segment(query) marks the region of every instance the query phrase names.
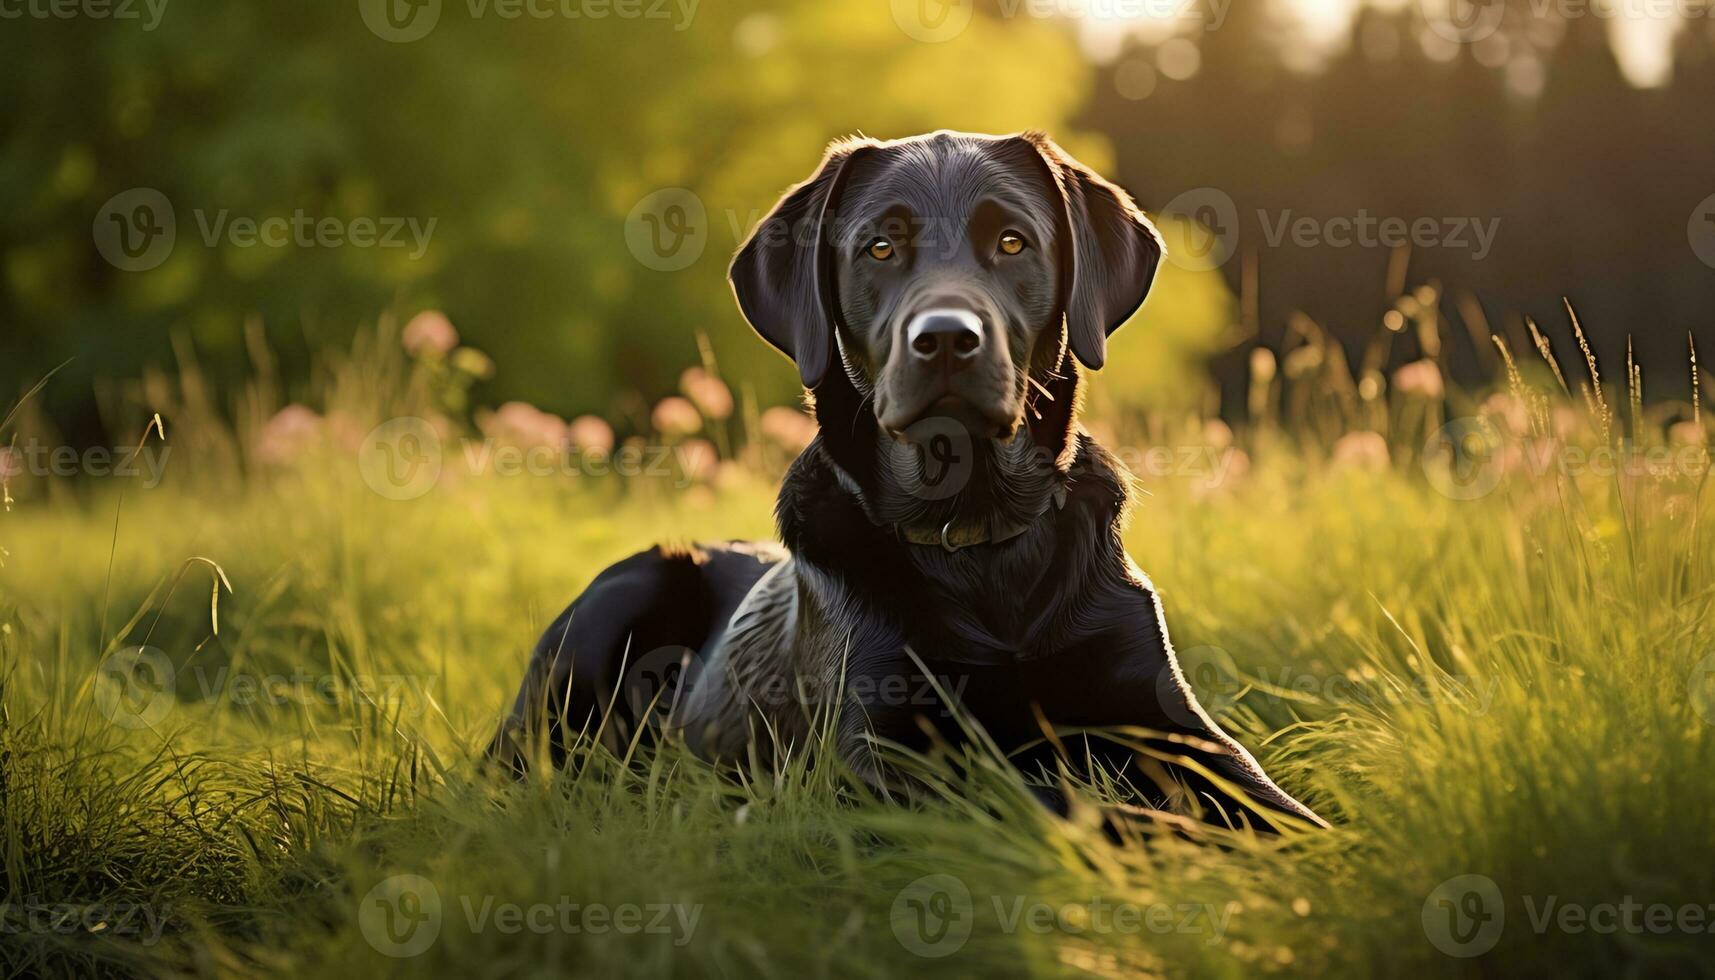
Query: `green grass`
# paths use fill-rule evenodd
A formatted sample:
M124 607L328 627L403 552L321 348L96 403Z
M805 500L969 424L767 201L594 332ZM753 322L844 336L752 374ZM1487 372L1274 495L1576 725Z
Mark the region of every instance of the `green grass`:
M992 764L943 780L943 797L909 809L872 801L832 765L809 766L802 751L780 770L730 779L668 749L620 762L590 751L562 777L499 785L477 771L476 757L515 688L535 634L604 565L654 541L770 534L770 467L730 468L715 487L682 492L645 480L479 477L403 502L369 492L349 451L314 454L288 472L234 479L231 451L196 420L167 428L174 476L164 486L24 497L0 518L0 849L8 915L0 953L7 974L888 976L933 970L959 975L1692 975L1715 972L1715 944L1703 929L1593 931L1532 922L1546 904L1699 906L1715 904L1715 696L1709 501L1699 477L1516 476L1479 500L1454 500L1431 489L1413 449L1443 406L1378 405L1395 454L1382 469L1334 465L1307 425L1290 418L1244 434L1251 472L1210 493L1193 477L1149 478L1127 542L1162 594L1171 630L1208 702L1282 784L1335 823L1335 830L1276 841L1217 834L1108 843L1084 808L1064 822L1035 807L1015 776ZM696 927L636 934L472 928L466 910L561 903L677 907ZM432 882L443 916L435 941L415 957L385 957L365 937L360 910L372 886L403 873ZM1424 908L1444 880L1482 874L1497 886L1506 918L1497 945L1477 959L1453 958L1431 941ZM150 728L112 725L96 677L104 653L143 643L161 650L177 669L176 695ZM969 892L969 939L945 960L912 951L913 901L946 884L951 875ZM224 678L282 678L288 691L268 699ZM78 920L19 919L21 904L79 912ZM137 908L161 918L159 941L138 930ZM210 619L215 569L219 565L218 636ZM1110 906L1136 907L1140 920L1112 919Z

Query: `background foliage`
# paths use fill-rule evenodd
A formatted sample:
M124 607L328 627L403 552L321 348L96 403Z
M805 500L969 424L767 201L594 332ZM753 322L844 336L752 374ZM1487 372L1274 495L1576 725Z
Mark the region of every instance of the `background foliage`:
M1613 21L1517 1L1496 37L1468 47L1438 42L1413 4L1180 4L1184 18L1134 38L1099 18L1040 16L1045 5L987 0L953 40L923 44L900 26L936 4L783 0L663 7L666 18L501 17L490 4L449 0L426 38L392 44L364 26L359 3L165 5L158 24L86 17L8 19L0 38L0 390L15 394L64 360L72 361L45 395L42 423L77 444L119 438L112 378L195 362L222 402L254 365L254 339L266 338L290 395L301 392L315 350L344 344L379 313L441 309L501 370L476 389L477 404L522 399L564 416L594 410L630 426L699 354L694 337L706 333L721 364L765 406L794 397L791 371L743 328L722 278L727 255L785 187L808 174L828 139L854 131L892 137L944 127L992 131L1041 127L1159 211L1180 192L1211 185L1232 197L1244 218L1242 248L1216 274L1171 268L1142 329L1125 334L1114 391L1131 401L1204 402L1201 364L1213 363L1230 414L1242 414L1248 341L1284 351L1303 340L1293 315L1308 314L1355 353L1405 281L1442 281L1447 350L1400 349L1394 363L1432 355L1465 381L1494 375L1497 364L1478 342L1491 324L1521 342L1523 312L1564 342L1565 323L1554 316L1563 292L1585 307L1595 348L1612 362L1635 332L1640 363L1683 396L1683 335L1707 328L1715 277L1686 244L1686 223L1709 184L1710 21L1687 20L1672 40L1668 72L1647 90L1628 85L1605 41ZM1263 243L1253 209L1335 217L1363 207L1378 215L1501 217L1496 254L1474 263L1450 250L1305 250ZM198 224L222 214L263 218L301 212L317 218L399 217L435 223L427 250L205 245ZM111 196L139 186L160 190L176 208L179 243L159 269L127 273L101 260L91 227ZM651 192L689 188L707 208L700 255L680 272L655 271L626 248L626 217ZM1334 16L1318 41L1301 27Z

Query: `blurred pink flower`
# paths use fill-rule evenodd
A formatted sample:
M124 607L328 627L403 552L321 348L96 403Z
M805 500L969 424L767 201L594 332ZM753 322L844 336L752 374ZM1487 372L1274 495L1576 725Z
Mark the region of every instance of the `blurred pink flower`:
M720 420L728 418L733 411L734 403L730 389L724 382L701 367L692 367L685 370L680 377L680 390L709 418Z
M759 421L762 434L790 451L797 452L809 445L816 433L816 422L800 411L787 406L774 406L763 412Z
M1231 445L1233 440L1233 434L1231 428L1223 420L1216 418L1205 420L1203 427L1203 440L1206 445L1216 449L1224 449Z
M678 396L668 396L657 403L652 414L652 423L655 429L664 436L676 436L687 435L698 431L702 426L702 417L696 407L688 399Z
M16 478L24 473L24 461L23 454L14 448L9 447L0 447L0 480L7 480Z
M1528 433L1530 423L1528 410L1518 397L1508 392L1497 392L1486 398L1482 404L1482 413L1500 421L1507 433L1514 436L1522 436Z
M1705 432L1698 422L1691 420L1683 420L1673 424L1668 431L1668 440L1670 445L1681 446L1696 446L1705 445L1707 441Z
M1562 403L1554 405L1551 414L1551 432L1564 439L1570 440L1584 433L1589 428L1586 410Z
M1425 359L1409 363L1396 370L1393 380L1394 387L1404 393L1417 395L1430 399L1438 399L1442 397L1445 389L1443 380L1439 367L1434 361Z
M575 418L567 425L567 433L570 443L579 450L604 454L611 453L615 443L615 434L610 424L604 419L596 415L586 414Z
M479 427L488 437L522 447L561 447L566 443L567 425L559 417L521 401L512 401L503 404L498 410L481 416L478 420Z
M1341 436L1333 447L1332 460L1335 469L1355 469L1377 471L1386 469L1389 464L1389 448L1384 438L1378 433L1371 431L1353 431Z
M366 438L372 427L372 423L365 422L345 410L336 409L329 412L325 419L325 429L335 448L342 452L356 452ZM428 421L444 435L449 428L445 420L437 416L432 416Z
M459 335L447 317L442 312L430 310L419 313L408 322L402 333L402 345L412 355L445 355L459 345Z
M265 422L258 434L253 449L253 456L259 462L269 465L287 465L297 460L321 438L323 430L323 418L314 411L302 405L290 404L281 409Z

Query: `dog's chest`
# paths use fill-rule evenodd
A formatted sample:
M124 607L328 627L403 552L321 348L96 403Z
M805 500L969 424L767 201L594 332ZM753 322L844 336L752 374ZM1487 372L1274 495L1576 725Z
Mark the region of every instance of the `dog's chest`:
M1052 547L1052 536L1044 531L999 546L986 546L950 554L935 549L913 548L910 554L923 599L915 607L908 629L923 655L964 663L997 664L1032 658L1048 638L1042 635L1043 624L1053 618L1043 616L1040 585L1048 565L1047 556Z

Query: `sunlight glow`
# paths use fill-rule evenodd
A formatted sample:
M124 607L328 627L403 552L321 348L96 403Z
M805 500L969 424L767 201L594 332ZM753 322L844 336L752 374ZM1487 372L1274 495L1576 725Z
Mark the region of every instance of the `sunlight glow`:
M1109 62L1118 57L1129 39L1154 47L1176 36L1193 37L1221 28L1234 2L1266 2L1279 25L1283 56L1288 66L1298 71L1315 72L1349 45L1353 21L1365 6L1392 12L1415 7L1414 0L1134 0L1107 2L1092 0L1056 0L1061 14L1075 21L1085 55L1096 61ZM1622 74L1636 87L1665 85L1671 78L1674 41L1685 25L1681 14L1655 5L1619 0L1599 0L1567 9L1603 19ZM1475 54L1480 62L1491 67L1512 67L1505 37L1496 37ZM1436 60L1449 61L1460 53L1459 46L1425 35L1425 53ZM1550 17L1526 26L1533 40L1561 35L1563 26ZM1533 63L1517 70L1527 76L1541 69ZM1523 79L1526 90L1539 85L1530 79Z
M1667 84L1671 79L1674 40L1685 25L1683 19L1633 14L1613 18L1608 24L1609 39L1621 70L1629 82L1638 87L1657 87Z

